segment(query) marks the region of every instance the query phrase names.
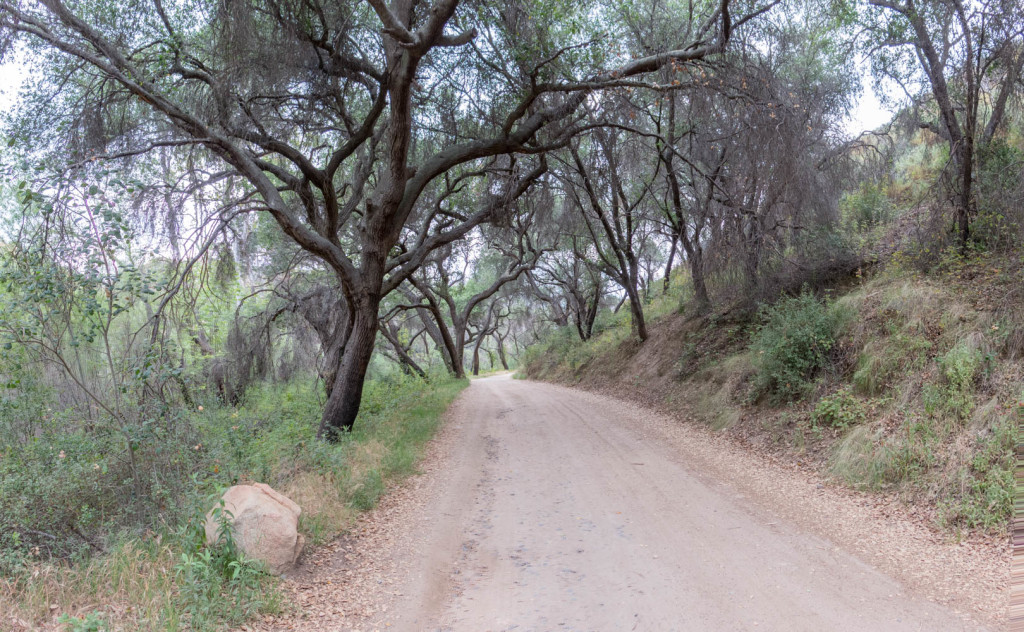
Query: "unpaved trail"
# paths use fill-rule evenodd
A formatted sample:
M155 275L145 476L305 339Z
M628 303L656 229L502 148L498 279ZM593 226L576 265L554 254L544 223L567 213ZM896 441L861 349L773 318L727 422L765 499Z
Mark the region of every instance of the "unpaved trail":
M460 398L425 465L426 473L391 496L357 532L354 548L333 553L295 589L315 607L300 618L278 621L274 628L305 630L515 631L832 630L981 630L980 621L994 622L998 605L973 603L986 591L998 590L999 571L987 574L985 553L940 543L925 529L904 523L884 524L864 508L848 509L828 490L798 473L762 463L747 465L700 440L707 436L623 402L561 387L500 377L476 380ZM865 560L881 553L900 582L847 551L861 551ZM823 531L843 546L814 533Z

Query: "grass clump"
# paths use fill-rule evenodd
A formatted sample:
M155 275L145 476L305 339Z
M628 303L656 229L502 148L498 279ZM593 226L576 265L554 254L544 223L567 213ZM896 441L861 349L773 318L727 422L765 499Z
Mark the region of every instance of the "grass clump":
M855 370L850 380L856 393L868 396L878 396L884 394L899 377L908 371L922 369L928 360L928 354L933 347L932 343L923 336L913 331L901 331L891 336L879 338L868 342L858 358Z
M942 380L941 384L929 386L923 394L925 409L930 415L937 416L946 412L959 422L967 420L973 411L975 400L974 396L975 386L986 360L985 354L969 341L961 341L938 359Z
M776 404L799 399L809 391L816 373L828 365L839 332L845 320L845 311L823 302L807 291L798 296L785 298L773 305L762 308L760 313L762 324L754 333L750 347L757 372L753 382L753 399L766 394L771 402Z
M1003 527L1012 516L1014 499L1014 452L1016 440L1016 421L1009 417L1003 420L993 431L991 435L978 440L978 446L971 461L957 471L953 485L954 493L939 505L942 522L949 527L968 529L975 528L993 530ZM1024 417L1024 407L1020 407L1021 413Z

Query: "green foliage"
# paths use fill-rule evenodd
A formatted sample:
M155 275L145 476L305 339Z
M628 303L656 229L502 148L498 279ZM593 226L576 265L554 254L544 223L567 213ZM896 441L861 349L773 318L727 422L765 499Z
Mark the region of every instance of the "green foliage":
M218 525L218 541L214 547L205 547L205 532L203 528L206 517L201 505L181 531L182 536L179 545L183 550L174 569L176 583L179 589L174 601L175 612L185 616L190 628L197 631L215 629L224 624L236 625L258 612L275 611L279 609L280 594L261 563L246 559L236 545L230 525L230 513L225 511L222 499L211 512Z
M869 230L890 220L892 216L892 205L883 186L872 182L863 182L857 190L845 194L840 202L840 211L844 222L851 231L861 232Z
M942 378L942 383L926 385L923 394L925 412L932 416L948 414L958 421L962 422L968 420L974 408L975 402L974 394L976 382L986 363L986 357L981 350L962 340L937 360Z
M784 298L774 305L762 307L760 314L762 324L753 335L751 344L752 356L757 372L753 384L752 396L756 398L766 394L774 404L798 399L806 394L816 373L829 364L832 350L841 327L845 320L844 312L819 300L812 294L806 291L798 296Z
M378 470L372 469L365 474L360 482L355 486L349 502L352 507L358 510L363 511L371 509L375 506L385 490L384 480Z
M893 380L903 372L923 368L928 358L928 353L934 346L926 338L913 331L900 331L890 336L883 337L870 341L865 347L858 358L856 369L851 379L855 391L862 395L875 396L883 394Z
M870 482L875 486L881 487L917 481L937 462L936 449L940 439L932 424L916 418L908 418L904 422L901 432L889 438L882 448L875 477Z
M1019 176L1024 165L1024 149L1010 144L1006 139L997 136L987 145L979 156L980 169L978 175L978 214L972 223L972 239L975 245L988 250L1005 250L1021 244L1024 237L1024 215L1021 208L1022 195L1024 195Z
M58 622L64 624L68 632L103 632L108 629L99 612L94 611L81 618L68 615L62 615L58 618Z
M584 342L580 339L575 327L571 325L552 329L540 344L532 345L525 350L520 359L520 364L527 377L549 377L558 373L579 374L595 360L611 352L632 339L630 311L625 303L615 314L606 309L600 312L595 322L592 338ZM686 300L690 297L691 289L683 276L677 273L672 276L674 281L668 293L658 293L645 302L644 313L649 324L672 314L681 312Z
M864 422L867 417L867 408L851 391L847 386L834 393L819 400L814 409L812 419L814 426L825 426L840 429L844 429Z
M59 434L66 420L55 422L53 432L48 431L0 455L0 575L12 579L10 596L0 592L0 610L10 606L5 598L48 606L84 593L99 601L131 582L122 578L146 574L144 595L138 586L118 600L149 599L146 629L207 630L238 624L256 613L278 611L281 599L274 579L238 552L226 523L228 516L214 500L226 486L258 479L292 496L304 509L300 527L312 543L322 542L348 526L353 512L373 507L390 484L414 471L419 454L440 423L444 410L468 382L434 375L429 382L397 373L366 382L363 409L354 431L334 445L315 440L322 395L308 377L286 385L258 385L237 408L210 401L192 411L181 411L176 423L190 432L165 434L161 452L139 451L138 456L161 464L162 477L147 489L158 509L141 520L121 506L132 507L132 479L125 472L119 445L83 431ZM49 556L63 558L60 585L50 587L37 580L28 581ZM204 521L210 506L222 525L218 546L206 548ZM106 555L88 557L90 547L76 533L61 528L62 521L108 550ZM160 547L137 539L143 528L159 534ZM59 542L28 533L46 530L59 538ZM68 620L68 625L92 625L88 617ZM52 588L57 593L39 599L35 594ZM97 585L95 577L109 576L109 584Z
M906 416L896 431L888 436L875 434L867 423L856 427L837 444L830 461L830 470L832 474L857 488L879 490L911 484L919 484L924 476L938 461L937 449L941 439L931 422L913 416Z

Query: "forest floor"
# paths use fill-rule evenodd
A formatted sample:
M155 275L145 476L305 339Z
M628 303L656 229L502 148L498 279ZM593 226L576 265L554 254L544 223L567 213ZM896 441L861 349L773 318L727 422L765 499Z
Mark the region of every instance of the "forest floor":
M385 496L350 535L317 550L285 584L295 607L285 615L267 618L246 629L319 631L336 630L658 630L974 630L999 628L1003 619L1010 550L982 542L955 542L911 516L900 503L835 487L811 473L751 451L696 424L673 419L619 399L548 384L516 380L504 375L474 381L449 411L449 420L429 448L419 474Z

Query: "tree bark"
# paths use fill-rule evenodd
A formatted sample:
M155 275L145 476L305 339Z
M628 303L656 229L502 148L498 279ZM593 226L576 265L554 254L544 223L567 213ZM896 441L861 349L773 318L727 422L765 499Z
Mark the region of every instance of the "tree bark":
M697 311L698 314L703 314L710 311L711 305L706 283L704 271L703 250L698 243L688 255L690 262L691 275Z
M380 297L372 294L353 309L353 322L330 393L327 397L317 437L330 441L337 441L341 433L352 429L359 411L366 374L372 355L378 328L378 310Z
M497 343L497 349L500 362L504 370L509 371L509 364L508 364L504 347L504 338L496 335Z
M678 235L676 232L671 237L671 245L665 269L663 281L663 295L667 295L670 289L671 280L670 278L675 256L677 251Z
M597 315L603 295L603 290L600 285L595 288L594 294L587 310L584 331L587 341L593 336L593 330Z
M482 332L477 337L477 339L474 344L473 350L472 367L472 374L475 376L479 376L480 364L479 352L484 336Z
M648 333L639 293L631 288L627 288L627 293L629 297L633 333L638 337L640 341L645 341L648 337Z

